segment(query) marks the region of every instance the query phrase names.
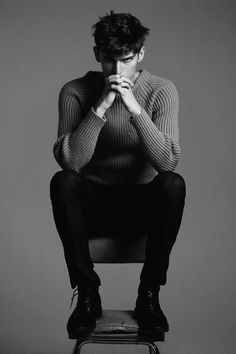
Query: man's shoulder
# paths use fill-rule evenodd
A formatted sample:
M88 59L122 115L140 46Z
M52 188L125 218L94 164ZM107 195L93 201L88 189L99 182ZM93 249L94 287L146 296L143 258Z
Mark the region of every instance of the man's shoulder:
M83 92L83 91L87 91L93 88L99 82L101 82L102 78L102 73L97 71L88 71L85 75L71 80L62 85L61 92L62 93L69 93L79 94Z
M144 73L142 74L144 75L147 86L153 91L157 92L161 91L165 89L176 90L176 86L175 86L174 82L169 79L163 77L155 74L153 74L146 70L143 70Z

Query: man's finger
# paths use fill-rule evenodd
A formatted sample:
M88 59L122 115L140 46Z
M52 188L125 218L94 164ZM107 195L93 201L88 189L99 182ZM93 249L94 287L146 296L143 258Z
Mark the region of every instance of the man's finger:
M120 86L123 88L128 89L132 89L131 85L127 82L122 82Z
M113 84L113 83L117 84L121 84L122 82L121 78L115 77L109 77L107 81L109 84Z
M128 83L131 88L135 87L134 86L134 83L129 79L125 77L122 77L122 82L127 83Z

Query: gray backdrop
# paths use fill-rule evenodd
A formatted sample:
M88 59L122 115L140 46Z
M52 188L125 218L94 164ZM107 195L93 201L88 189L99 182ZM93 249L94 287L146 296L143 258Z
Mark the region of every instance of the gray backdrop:
M1 331L0 350L2 354L62 354L71 353L73 342L68 340L65 325L70 312L69 306L71 291L61 245L53 221L49 197L49 180L59 167L53 159L52 148L57 132L57 103L59 90L65 82L82 75L89 69L100 69L93 57L90 26L97 21L99 15L103 15L112 8L118 11L130 11L152 30L146 45L146 56L142 66L151 72L174 81L180 94L180 139L183 155L177 171L185 177L187 185L187 201L182 225L177 242L172 254L167 286L162 290L161 297L164 310L168 317L171 329L160 349L162 354L232 354L235 349L236 318L235 313L235 114L235 28L236 2L228 0L152 0L138 1L104 0L68 1L2 0L0 4L1 72L1 150L1 277L0 281L1 303ZM101 292L104 308L133 308L141 265L98 265L97 269L103 281ZM92 348L92 353L119 353L117 349ZM144 353L144 348L121 348L120 352Z

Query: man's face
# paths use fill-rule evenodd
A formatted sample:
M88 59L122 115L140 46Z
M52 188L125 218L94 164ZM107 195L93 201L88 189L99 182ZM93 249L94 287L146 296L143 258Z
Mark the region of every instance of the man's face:
M120 74L125 77L133 81L135 77L135 75L137 71L137 64L143 59L144 53L144 48L141 49L139 53L135 53L131 52L125 55L120 56L116 57L111 57L107 55L101 51L102 50L98 51L97 50L95 46L94 50L97 61L101 63L102 68L103 72L105 78L111 76L111 75Z

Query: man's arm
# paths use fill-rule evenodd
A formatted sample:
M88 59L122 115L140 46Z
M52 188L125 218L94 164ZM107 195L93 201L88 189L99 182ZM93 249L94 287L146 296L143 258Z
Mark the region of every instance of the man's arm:
M120 75L111 75L106 81L105 87L98 101L93 108L92 107L85 117L79 99L78 94L76 95L72 83L67 83L61 90L59 96L59 117L58 138L53 149L56 160L63 169L72 169L78 172L89 162L93 155L97 142L99 134L106 121L105 112L113 103L117 94L112 88L116 87L120 81Z
M95 114L94 110L92 108L85 117L78 97L75 93L73 86L69 83L69 84L64 85L59 94L59 115L58 138L54 146L53 150L55 158L59 164L64 169L72 169L77 171L77 172L89 162L93 155L99 134L106 121L106 119Z
M179 138L178 123L179 100L177 91L173 83L168 82L168 84L157 93L155 102L156 108L151 119L143 108L139 115L133 115L130 121L135 128L139 136L143 148L148 158L153 166L158 172L171 170L175 169L180 158L180 148L178 142Z

